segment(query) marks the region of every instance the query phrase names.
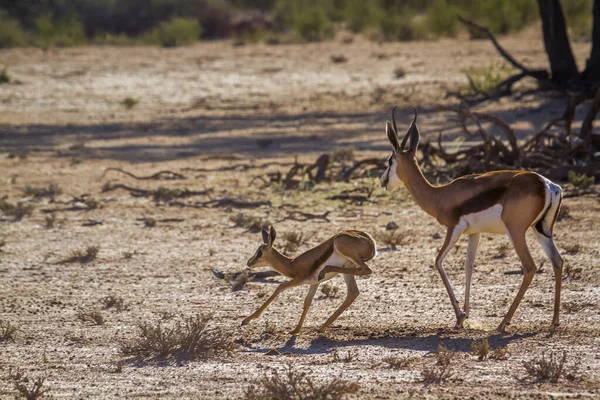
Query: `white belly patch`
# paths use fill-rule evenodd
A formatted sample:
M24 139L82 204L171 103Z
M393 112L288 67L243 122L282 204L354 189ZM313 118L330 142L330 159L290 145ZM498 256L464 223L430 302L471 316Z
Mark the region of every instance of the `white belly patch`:
M468 214L461 217L461 219L467 226L465 233L469 234L472 233L494 233L501 234L506 232L504 223L501 218L503 207L498 204L485 210L475 213Z
M313 285L334 278L339 273L327 273L322 281L318 281L318 277L323 268L328 265L340 267L344 267L353 268L354 266L351 262L339 254L335 252L322 264L310 275L301 283Z

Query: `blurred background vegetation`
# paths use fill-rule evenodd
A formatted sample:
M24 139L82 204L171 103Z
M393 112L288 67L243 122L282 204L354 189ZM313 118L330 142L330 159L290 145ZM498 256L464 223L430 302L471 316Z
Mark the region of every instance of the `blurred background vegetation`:
M370 39L380 41L432 40L441 37L454 37L463 30L473 39L478 39L477 32L468 32L455 18L460 15L486 26L495 34L505 34L518 31L537 21L539 17L536 0L260 0L27 0L9 1L3 0L0 4L0 48L31 46L42 48L76 46L88 43L115 45L150 44L171 47L188 44L195 41L233 37L245 41L273 44L327 40L343 29L363 34ZM571 40L590 40L592 25L592 0L562 0Z

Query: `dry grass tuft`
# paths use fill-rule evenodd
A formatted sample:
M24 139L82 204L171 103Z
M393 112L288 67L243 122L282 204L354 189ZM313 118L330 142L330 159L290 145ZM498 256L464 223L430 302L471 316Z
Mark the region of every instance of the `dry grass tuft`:
M552 352L548 357L544 354L529 361L524 361L523 365L528 375L534 378L538 381L547 381L555 383L564 375L564 368L567 355L567 351L563 351L562 356L559 356Z
M10 203L5 200L6 197L0 199L0 210L7 216L13 217L15 221L19 221L25 216L31 216L34 209L33 205L26 205L20 202L15 205Z
M63 264L79 262L80 263L86 263L90 262L95 259L99 251L99 246L89 246L84 250L76 250L72 252L70 256L64 259L58 261L57 264Z
M244 395L244 400L302 400L309 399L332 400L341 400L349 394L354 394L358 392L360 386L356 383L336 378L329 382L320 384L316 383L304 372L295 371L291 365L287 365L285 373L280 374L277 370L270 376L265 375L263 378L257 380L246 389Z
M339 63L345 63L349 60L348 59L345 55L341 54L343 55L332 55L330 58L332 63L336 64Z
M13 381L14 387L18 393L18 397L24 398L28 400L36 400L42 398L45 394L49 392L50 388L44 388L43 385L46 378L45 377L41 377L34 379L28 377L18 368L15 370L9 369L9 379ZM30 382L34 384L30 387L26 386Z
M45 216L45 228L47 229L53 229L56 221L56 217L54 213Z
M286 232L283 237L285 241L284 246L282 250L284 254L288 255L297 251L299 246L304 242L304 235L296 231Z
M472 344L472 353L477 356L479 360L483 360L482 361L487 359L490 353L491 349L489 345L488 338L486 337L478 341L474 341Z
M224 331L214 328L209 328L210 316L204 315L196 315L173 323L169 326L165 326L160 322L154 323L144 322L138 323L139 334L136 338L122 343L121 350L123 354L141 359L165 360L169 359L180 360L188 360L205 359L224 352L231 352L234 347L233 343Z
M337 349L332 352L332 362L337 363L347 363L351 362L356 359L355 358L355 354L349 350L344 357L339 353Z
M239 213L230 217L230 221L234 223L236 227L242 227L253 233L259 232L263 229L268 229L271 224L268 220L264 220L258 217L246 215Z
M489 356L490 359L499 360L503 360L507 358L508 352L508 346L503 346L505 347L499 347L493 350L491 354Z
M331 154L331 161L340 163L343 162L349 162L354 160L355 156L355 148L351 146L344 147L340 147L335 149Z
M570 208L566 205L561 205L557 218L557 221L560 221L564 219L570 219L572 218L570 214Z
M24 195L33 197L33 199L37 200L42 198L46 198L53 199L57 196L62 194L63 192L62 188L58 184L52 183L45 187L38 187L26 186L22 190Z
M570 314L579 312L591 305L593 305L591 303L577 302L566 302L562 304L562 307L565 312Z
M156 226L157 222L154 218L145 218L143 219L144 227L148 228L152 228Z
M400 79L406 76L407 73L404 67L399 66L394 69L394 75L396 79Z
M83 322L88 323L99 326L99 325L103 325L105 321L103 316L100 312L96 310L91 310L93 311L81 311L77 314L77 318Z
M500 244L497 248L497 254L493 257L496 259L506 258L507 252L511 249L511 245L510 244L505 242L505 243Z
M404 243L406 238L405 234L401 232L397 229L393 230L387 231L381 231L377 232L376 237L375 236L376 241L381 243L395 250L399 246Z
M423 382L427 384L436 383L440 383L452 377L453 373L451 369L451 361L455 358L456 353L447 349L445 345L442 343L438 345L438 349L436 353L436 364L434 365L425 367L421 372Z
M453 372L451 371L450 364L444 365L434 365L425 367L421 372L422 381L426 384L438 383L438 384L445 381L453 376Z
M436 359L437 365L449 365L456 355L456 352L450 350L442 343L438 345L438 349L436 353Z
M103 309L109 309L113 308L117 311L121 311L126 310L129 308L127 306L124 302L123 298L116 296L111 294L104 297L99 301L102 303Z
M327 298L337 298L339 293L339 289L337 286L330 284L325 284L321 286L321 293Z
M575 255L581 252L582 251L582 247L580 244L576 243L577 244L568 245L564 246L565 253L571 255Z
M9 322L6 322L2 320L0 320L0 342L6 342L10 341L14 343L16 340L16 334L19 330L18 326L14 325Z
M395 369L401 369L406 368L413 364L415 362L415 358L409 357L391 356L389 356L382 359L383 363L387 364L388 368Z

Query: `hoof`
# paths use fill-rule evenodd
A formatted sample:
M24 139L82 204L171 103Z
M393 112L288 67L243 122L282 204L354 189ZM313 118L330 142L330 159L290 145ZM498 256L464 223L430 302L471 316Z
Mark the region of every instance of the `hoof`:
M241 322L241 326L243 326L247 325L250 321L246 319L245 319Z
M463 329L463 324L465 319L469 317L463 312L461 312L457 318L457 323L456 321L455 329Z

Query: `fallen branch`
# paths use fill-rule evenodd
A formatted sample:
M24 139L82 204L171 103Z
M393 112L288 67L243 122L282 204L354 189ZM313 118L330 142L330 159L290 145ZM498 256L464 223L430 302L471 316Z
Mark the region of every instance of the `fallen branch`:
M119 172L126 175L131 177L137 180L160 180L164 176L164 180L170 180L187 179L183 175L170 171L166 170L160 171L151 175L147 176L142 176L140 177L133 174L120 168L109 167L111 168L106 168L100 179L104 178L107 172L112 171Z
M107 192L122 189L128 191L133 197L151 197L157 203L161 202L170 203L175 198L185 198L195 196L204 196L213 192L213 188L200 191L194 191L186 189L171 189L163 187L159 187L158 189L148 190L137 188L122 184L107 184L102 187L102 192Z
M323 220L329 222L328 216L330 213L330 211L325 212L322 214L315 214L299 211L291 211L287 216L277 222L282 222L288 220L298 221L303 222L310 220Z
M272 203L268 200L264 201L247 201L236 198L227 198L221 198L210 200L203 202L196 202L192 207L201 208L209 207L212 208L218 208L227 207L247 209L250 208L257 208L263 206L267 206L271 207Z
M217 278L226 280L231 286L233 291L239 291L244 287L246 283L255 279L263 279L271 277L280 276L278 272L272 270L266 271L258 271L258 272L246 270L238 272L230 273L224 273L223 271L216 269L212 269L213 275Z

